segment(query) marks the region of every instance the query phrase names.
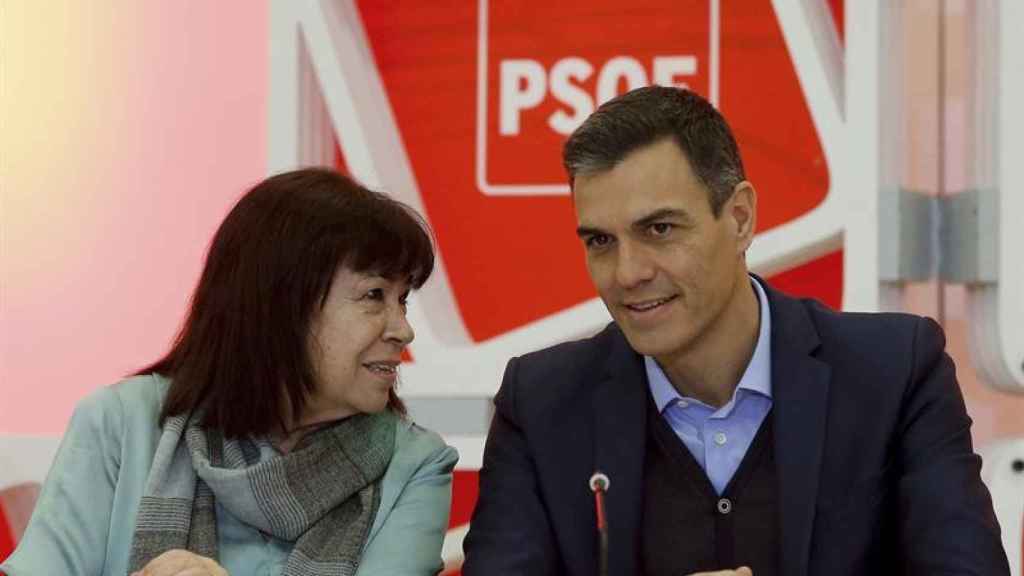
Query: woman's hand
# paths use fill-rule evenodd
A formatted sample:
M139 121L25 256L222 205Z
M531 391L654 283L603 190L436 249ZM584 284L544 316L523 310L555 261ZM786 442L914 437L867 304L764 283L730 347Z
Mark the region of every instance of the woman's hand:
M130 576L230 576L227 571L214 560L180 549L174 549L166 552L151 560L142 570L135 572Z

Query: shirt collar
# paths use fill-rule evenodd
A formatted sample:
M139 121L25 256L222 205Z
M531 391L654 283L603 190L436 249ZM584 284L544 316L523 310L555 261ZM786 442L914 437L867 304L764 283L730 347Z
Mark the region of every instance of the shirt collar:
M766 293L758 281L751 277L750 281L758 297L760 319L758 336L753 354L737 386L737 390L746 390L772 399L770 339L771 315ZM652 356L643 356L650 389L659 413L663 412L668 405L683 398L672 385L667 376Z

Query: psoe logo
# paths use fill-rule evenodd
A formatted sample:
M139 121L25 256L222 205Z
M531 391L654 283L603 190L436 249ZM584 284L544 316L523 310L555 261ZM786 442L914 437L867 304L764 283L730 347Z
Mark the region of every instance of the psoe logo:
M599 105L628 90L652 84L690 88L718 103L719 0L644 2L628 11L609 3L545 3L541 12L523 9L522 3L479 1L477 10L475 180L480 191L489 195L564 195L570 193L559 161L561 145L565 138L583 122ZM609 10L601 16L600 8Z

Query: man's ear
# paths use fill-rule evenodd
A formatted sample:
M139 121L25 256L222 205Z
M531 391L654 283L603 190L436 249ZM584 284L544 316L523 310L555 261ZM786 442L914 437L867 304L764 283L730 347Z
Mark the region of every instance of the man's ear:
M744 180L735 186L731 197L723 208L725 217L729 219L732 230L736 236L737 248L740 253L746 252L753 240L756 229L756 206L757 202L756 191L749 181Z

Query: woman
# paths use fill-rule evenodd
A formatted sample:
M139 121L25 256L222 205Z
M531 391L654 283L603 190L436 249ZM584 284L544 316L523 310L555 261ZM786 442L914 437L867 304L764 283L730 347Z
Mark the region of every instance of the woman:
M241 198L215 234L186 322L169 353L131 378L96 392L78 405L20 546L0 568L11 576L64 574L103 575L398 574L435 574L441 569L440 549L449 514L451 474L458 455L436 435L410 423L395 388L401 353L414 336L405 316L407 294L424 283L434 267L433 247L425 225L410 208L326 169L305 169L270 177Z

